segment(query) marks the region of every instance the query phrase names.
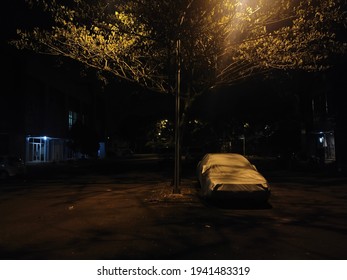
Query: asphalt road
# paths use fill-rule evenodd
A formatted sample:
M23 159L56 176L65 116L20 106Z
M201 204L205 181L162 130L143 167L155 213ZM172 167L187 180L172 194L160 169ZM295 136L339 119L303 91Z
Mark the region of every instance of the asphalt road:
M268 204L259 206L249 205L221 205L205 201L199 197L197 183L192 166L184 166L184 176L181 186L181 194L174 195L170 186L171 174L171 164L154 156L114 161L47 166L31 168L29 175L26 179L17 179L1 182L0 195L0 258L20 260L26 259L43 260L69 259L94 260L117 259L223 259L262 260L321 259L325 260L347 259L347 178L339 176L326 176L319 173L290 172L279 170L264 169L264 173L272 186L272 194Z

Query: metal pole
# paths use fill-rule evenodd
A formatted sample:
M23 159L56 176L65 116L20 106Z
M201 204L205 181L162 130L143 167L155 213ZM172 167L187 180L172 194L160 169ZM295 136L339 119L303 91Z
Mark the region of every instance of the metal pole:
M246 156L246 138L244 134L243 139L243 155Z
M181 46L180 45L181 43L179 38L177 41L176 51L177 53L177 78L176 76L177 82L176 88L175 117L175 154L174 181L174 188L173 193L180 193L180 187L179 189L180 181L180 99L181 77L181 67L180 50Z

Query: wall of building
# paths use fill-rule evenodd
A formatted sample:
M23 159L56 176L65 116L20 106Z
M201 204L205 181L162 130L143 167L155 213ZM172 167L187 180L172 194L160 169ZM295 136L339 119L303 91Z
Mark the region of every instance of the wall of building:
M97 130L104 126L100 123L104 120L98 113L100 104L99 100L101 96L92 82L79 76L78 68L71 67L67 70L64 66L58 67L55 59L33 54L28 54L12 49L7 49L3 66L7 69L3 78L0 117L0 154L16 155L29 160L54 161L65 160L70 157L72 153L67 151L69 134L69 112L73 111L83 118L86 123ZM42 139L47 139L40 144L47 153L44 157L33 157L33 149L33 139Z

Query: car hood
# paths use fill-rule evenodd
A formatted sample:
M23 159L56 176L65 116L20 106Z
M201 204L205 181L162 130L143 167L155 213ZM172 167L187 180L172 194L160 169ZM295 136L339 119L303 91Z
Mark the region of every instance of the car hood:
M262 184L267 183L266 179L258 172L252 169L233 169L225 168L220 166L216 166L202 174L202 176L208 176L212 182L216 184L220 183L221 184Z

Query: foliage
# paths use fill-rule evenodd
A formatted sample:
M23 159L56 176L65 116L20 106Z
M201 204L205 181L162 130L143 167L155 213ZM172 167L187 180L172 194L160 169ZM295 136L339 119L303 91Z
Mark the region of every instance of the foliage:
M329 0L325 1L313 0L244 0L240 1L232 0L134 0L130 1L101 0L97 1L85 0L26 0L33 6L39 6L52 15L53 23L50 28L36 28L32 30L18 30L19 39L12 42L19 48L28 48L40 53L63 56L80 62L87 66L100 70L100 74L108 72L120 78L134 82L150 89L162 92L175 92L176 42L181 41L182 86L186 101L192 100L197 94L214 86L232 84L255 74L270 71L274 69L301 69L309 71L322 70L330 66L330 55L345 53L347 44L339 39L335 31L346 28L346 19L343 10L344 0Z

